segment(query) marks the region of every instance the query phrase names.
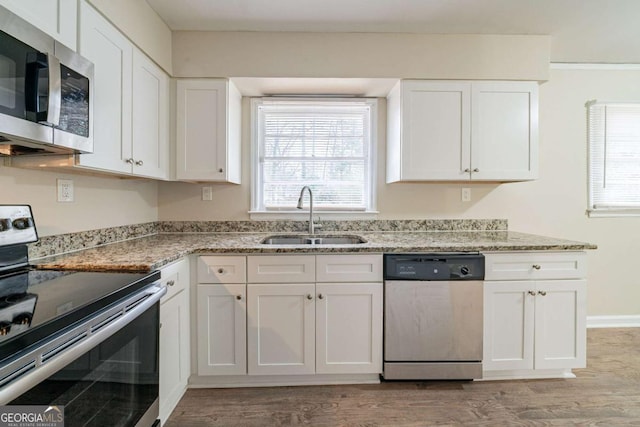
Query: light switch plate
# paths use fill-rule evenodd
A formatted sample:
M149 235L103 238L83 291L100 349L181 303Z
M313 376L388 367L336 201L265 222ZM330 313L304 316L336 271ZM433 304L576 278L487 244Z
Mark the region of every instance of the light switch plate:
M57 202L74 202L74 189L73 180L61 179L57 179Z

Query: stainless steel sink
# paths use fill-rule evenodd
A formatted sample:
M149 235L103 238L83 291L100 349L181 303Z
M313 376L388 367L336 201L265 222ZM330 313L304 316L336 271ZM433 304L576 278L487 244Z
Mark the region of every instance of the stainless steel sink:
M367 243L365 239L359 236L352 235L334 236L317 236L283 235L278 236L269 236L262 240L261 244L274 245L346 245Z

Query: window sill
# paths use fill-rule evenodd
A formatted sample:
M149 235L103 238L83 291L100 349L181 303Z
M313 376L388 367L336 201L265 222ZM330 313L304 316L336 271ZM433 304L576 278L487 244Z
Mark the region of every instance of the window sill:
M640 217L640 209L623 209L619 210L611 209L602 209L598 210L587 210L587 214L589 218L612 217Z
M307 221L309 218L309 211L305 209L306 210L286 211L249 211L251 221L252 220L292 220ZM320 218L322 220L353 220L376 219L379 212L377 211L353 211L349 212L341 211L314 211L314 219Z

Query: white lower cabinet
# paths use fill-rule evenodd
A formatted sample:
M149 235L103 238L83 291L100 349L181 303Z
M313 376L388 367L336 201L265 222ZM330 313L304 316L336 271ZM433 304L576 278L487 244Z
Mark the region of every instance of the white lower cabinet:
M197 310L198 316L197 327L198 375L243 375L247 373L246 360L246 314L247 304L245 284L197 284Z
M382 283L318 283L316 287L316 373L329 374L352 373L380 373L382 369Z
M167 293L163 298L160 305L159 382L159 405L160 419L165 422L185 392L190 372L190 325L189 302L189 265L188 260L184 259L161 269L161 281L167 288Z
M223 383L264 384L269 375L274 377L274 381L291 381L292 376L323 374L370 374L366 381L382 372L382 255L362 255L329 255L199 256L198 262L197 309L197 379L206 384L206 377L228 378L217 381ZM220 283L224 281L234 281L243 283ZM319 277L325 282L317 283Z
M321 283L315 284L248 284L248 374L327 374L380 373L382 365L382 283Z
M500 277L501 280L485 280L484 285L484 345L483 368L485 378L533 377L548 376L571 376L570 369L586 367L586 280L577 277L585 274L585 268L573 272L574 279L565 271L558 275L569 277L556 280L506 280L504 271L497 273L487 269L486 278ZM554 275L544 269L534 255L530 255L532 275L546 277ZM495 256L487 255L487 266L499 261L501 257L509 261L513 259L512 254L502 254ZM522 276L522 271L513 271L512 276ZM571 254L559 254L560 259L566 259ZM576 259L580 259L583 253L576 253Z
M262 374L313 374L315 370L315 285L311 283L307 284L248 284L248 371L249 375Z

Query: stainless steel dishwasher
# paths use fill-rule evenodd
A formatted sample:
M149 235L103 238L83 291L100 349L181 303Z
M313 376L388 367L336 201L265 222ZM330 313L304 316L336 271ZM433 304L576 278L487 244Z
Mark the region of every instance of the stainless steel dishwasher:
M384 371L383 376L385 380L421 380L476 379L482 377L483 331L483 299L484 255L477 253L454 253L450 254L384 254Z

